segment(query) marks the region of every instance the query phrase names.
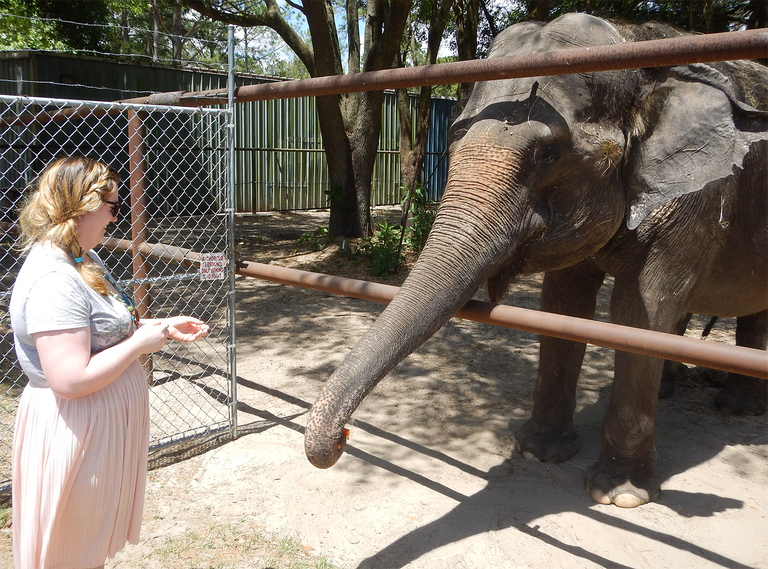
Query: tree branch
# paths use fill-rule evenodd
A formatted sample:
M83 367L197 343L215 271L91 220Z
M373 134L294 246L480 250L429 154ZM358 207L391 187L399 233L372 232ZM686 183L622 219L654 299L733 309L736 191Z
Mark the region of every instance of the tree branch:
M303 63L311 76L315 76L315 59L312 50L288 23L281 13L276 0L263 0L266 8L262 13L247 13L240 11L227 11L218 7L219 3L214 0L183 0L184 4L205 16L213 20L242 27L267 27L274 30ZM292 2L287 4L296 7Z

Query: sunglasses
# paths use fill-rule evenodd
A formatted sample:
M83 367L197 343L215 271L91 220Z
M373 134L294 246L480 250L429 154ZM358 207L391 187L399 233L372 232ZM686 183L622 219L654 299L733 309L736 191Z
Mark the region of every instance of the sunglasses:
M121 205L120 202L111 201L107 200L104 200L104 202L111 205L111 215L116 218L119 214Z

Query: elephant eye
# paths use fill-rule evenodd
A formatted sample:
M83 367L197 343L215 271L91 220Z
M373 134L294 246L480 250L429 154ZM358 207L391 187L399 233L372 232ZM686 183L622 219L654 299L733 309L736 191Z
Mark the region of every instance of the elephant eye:
M556 145L547 145L545 146L538 147L534 150L533 157L534 161L539 164L553 164L558 159L560 154L559 149Z

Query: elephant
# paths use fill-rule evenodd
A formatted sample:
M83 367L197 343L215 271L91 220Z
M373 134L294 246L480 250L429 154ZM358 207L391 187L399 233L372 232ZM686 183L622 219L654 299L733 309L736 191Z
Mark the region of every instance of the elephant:
M614 277L609 316L617 324L673 333L690 313L737 317L736 344L766 350L768 325L768 68L751 61L711 63L478 82L449 131L449 166L447 184L426 246L397 294L328 379L310 411L305 432L305 454L319 469L333 466L345 449L344 426L365 396L397 364L441 328L484 284L492 302L500 301L519 274L543 273L541 310L589 319L594 317L597 293L607 275ZM616 350L611 397L605 414L600 455L586 476L586 491L595 502L633 508L656 499L661 491L654 449L654 424L663 364L661 359ZM532 414L516 435L516 449L527 458L556 463L570 459L580 448L573 424L577 384L586 344L542 335ZM568 14L548 23L524 22L507 27L494 39L488 58L680 36L681 32L660 24L621 25L585 14ZM765 411L766 382L732 374L718 405L743 413Z

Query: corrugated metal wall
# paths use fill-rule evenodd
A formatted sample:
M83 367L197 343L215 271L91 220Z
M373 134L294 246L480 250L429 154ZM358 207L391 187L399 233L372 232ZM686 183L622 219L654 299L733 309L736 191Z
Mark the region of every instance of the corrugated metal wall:
M236 137L235 178L237 212L327 208L327 171L314 98L299 98L238 104L235 109ZM98 101L113 101L134 98L156 92L185 91L201 91L226 87L226 74L201 71L180 70L158 66L126 64L90 57L78 57L42 52L0 52L0 94ZM382 130L372 183L371 205L397 204L401 198L399 187L399 124L395 94L386 93L382 113ZM455 111L455 101L434 98L427 152L422 176L431 199L439 200L445 185L447 170L447 131ZM270 79L237 76L236 85L260 83Z
M237 134L236 138L235 179L238 210L243 211L258 211L304 209L313 209L325 207L326 198L324 193L327 188L327 170L313 97L244 103L236 105Z
M447 181L448 167L448 130L456 115L457 110L456 101L448 99L433 99L430 118L430 124L425 158L422 170L422 177L429 199L439 201L443 193Z

